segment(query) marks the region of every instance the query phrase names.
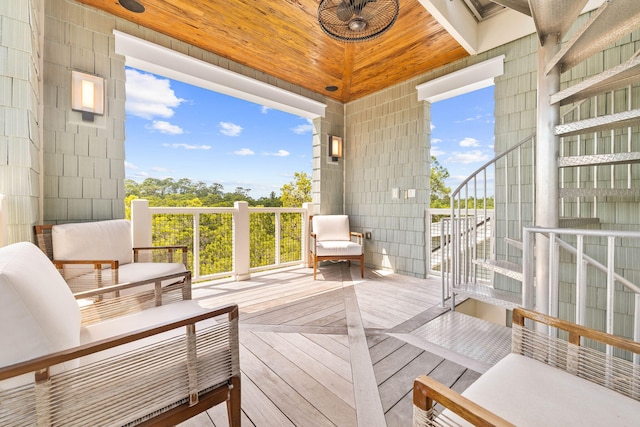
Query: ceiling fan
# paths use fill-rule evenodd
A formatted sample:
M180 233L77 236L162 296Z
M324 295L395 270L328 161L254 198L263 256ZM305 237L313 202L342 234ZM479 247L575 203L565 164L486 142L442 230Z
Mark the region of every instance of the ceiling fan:
M318 21L324 32L334 39L347 42L353 42L370 40L383 34L394 24L399 12L399 0L321 0L318 10Z

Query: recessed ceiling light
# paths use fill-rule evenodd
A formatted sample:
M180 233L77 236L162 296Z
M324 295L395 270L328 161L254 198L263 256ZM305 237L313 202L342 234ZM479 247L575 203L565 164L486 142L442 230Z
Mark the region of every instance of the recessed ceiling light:
M136 0L118 0L121 6L130 11L136 13L141 13L145 11L145 7L141 3Z
M338 90L338 87L336 86L330 85L332 86L327 86L326 85L325 90L330 92L334 92Z

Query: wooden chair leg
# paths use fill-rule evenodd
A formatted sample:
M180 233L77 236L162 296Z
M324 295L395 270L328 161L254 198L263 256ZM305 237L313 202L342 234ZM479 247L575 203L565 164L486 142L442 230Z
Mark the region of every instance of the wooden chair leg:
M362 255L360 259L360 267L361 277L364 278L364 255Z
M313 258L313 279L316 280L317 262L318 262L317 258L318 257L314 255Z
M234 377L231 379L233 387L230 392L230 397L227 401L227 407L229 423L230 427L241 427L241 382L240 377Z

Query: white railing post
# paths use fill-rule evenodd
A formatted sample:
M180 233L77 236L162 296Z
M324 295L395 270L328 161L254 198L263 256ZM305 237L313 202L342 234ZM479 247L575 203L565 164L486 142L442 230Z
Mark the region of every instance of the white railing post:
M6 207L6 196L0 194L0 247L6 246L8 242L8 231L7 220L8 210Z
M136 199L131 201L131 215L132 237L132 243L133 247L148 247L152 246L152 217L149 208L148 200L142 199ZM140 258L140 261L147 262L151 260L151 251L143 251L139 254Z
M303 262L307 267L311 267L309 257L309 244L310 222L309 217L314 214L314 204L309 202L303 204L303 208L305 211L302 218L303 222L302 227L302 252L303 250L302 258Z
M192 276L193 280L198 280L200 277L200 212L195 212L193 215L193 259Z
M234 245L234 265L233 269L235 274L235 281L249 280L250 276L250 221L248 203L244 201L240 201L233 203L236 211L234 215L233 227Z

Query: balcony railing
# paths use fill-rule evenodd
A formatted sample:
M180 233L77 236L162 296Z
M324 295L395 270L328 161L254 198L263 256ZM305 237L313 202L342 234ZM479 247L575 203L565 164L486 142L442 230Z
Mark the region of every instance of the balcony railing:
M306 264L308 255L308 231L309 205L302 208L252 208L245 202L236 202L233 207L149 207L147 200L133 200L131 207L131 216L133 231L134 246L169 245L187 245L189 249L188 261L194 281L210 280L225 277L232 277L236 280L246 280L252 272L297 265Z

